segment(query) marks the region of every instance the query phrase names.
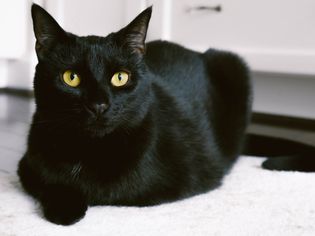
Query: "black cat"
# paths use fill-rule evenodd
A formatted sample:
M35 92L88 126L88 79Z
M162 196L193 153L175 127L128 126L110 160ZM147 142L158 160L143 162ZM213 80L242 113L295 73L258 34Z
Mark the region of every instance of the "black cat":
M84 216L88 205L119 205L142 206L157 204L177 200L208 191L219 186L223 177L239 155L243 145L245 130L251 114L251 84L248 70L242 59L231 53L210 49L204 53L195 52L169 42L157 41L144 44L152 9L148 8L135 18L129 25L117 32L104 37L91 36L79 37L64 31L46 11L37 5L32 5L32 12L38 60L34 82L36 108L29 134L27 151L20 162L18 172L23 186L27 192L39 200L46 218L52 222L65 225L72 224Z

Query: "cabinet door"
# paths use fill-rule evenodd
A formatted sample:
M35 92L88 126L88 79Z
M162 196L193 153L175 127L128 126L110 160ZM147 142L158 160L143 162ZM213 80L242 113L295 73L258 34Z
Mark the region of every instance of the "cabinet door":
M154 7L153 18L156 16L160 22L153 22L152 27L155 33L154 38L165 38L179 43L191 48L203 51L210 47L214 47L231 50L239 53L246 58L253 70L260 71L287 72L292 73L311 74L315 74L315 0L267 0L263 1L259 0L167 0L161 1L153 0L148 3L158 6Z

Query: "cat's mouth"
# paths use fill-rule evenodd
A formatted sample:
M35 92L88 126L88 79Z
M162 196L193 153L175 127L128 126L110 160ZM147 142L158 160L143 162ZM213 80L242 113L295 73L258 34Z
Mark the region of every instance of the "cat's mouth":
M113 132L114 128L107 123L106 122L105 120L96 119L92 121L89 121L87 125L85 127L85 131L90 137L101 138L112 132Z

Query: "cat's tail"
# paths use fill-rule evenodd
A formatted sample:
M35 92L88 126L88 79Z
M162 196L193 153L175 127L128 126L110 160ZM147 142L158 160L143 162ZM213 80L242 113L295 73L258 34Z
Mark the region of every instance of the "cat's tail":
M243 153L245 155L257 156L261 156L268 157L268 159L262 163L263 168L271 170L301 171L306 172L315 172L315 146L313 146L285 139L261 135L252 134L248 134L246 138L246 142L245 147Z

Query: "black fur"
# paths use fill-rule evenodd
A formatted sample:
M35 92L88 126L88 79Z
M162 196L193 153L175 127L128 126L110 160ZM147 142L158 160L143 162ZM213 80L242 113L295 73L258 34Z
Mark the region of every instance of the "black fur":
M242 147L246 126L250 117L251 105L250 79L246 65L239 57L231 53L211 49L203 53L194 52L175 44L163 41L155 41L145 45L144 41L151 13L151 7L144 11L130 24L118 32L104 37L89 36L79 37L64 31L53 19L50 15L37 5L33 5L32 10L35 35L37 40L36 49L39 61L34 80L35 99L37 106L29 133L27 150L19 165L18 173L25 190L40 201L45 216L49 221L59 224L71 224L83 217L88 205L121 205L144 206L173 201L208 191L219 186L222 179L238 156ZM61 75L66 69L72 69L81 75L82 81L78 88L71 88L62 82ZM120 70L125 70L131 75L131 81L123 88L113 88L110 84L111 75ZM96 103L108 104L108 108L102 116L97 116L89 110L89 106Z

